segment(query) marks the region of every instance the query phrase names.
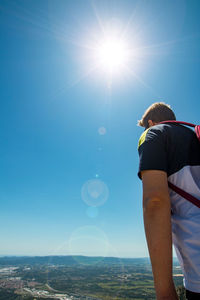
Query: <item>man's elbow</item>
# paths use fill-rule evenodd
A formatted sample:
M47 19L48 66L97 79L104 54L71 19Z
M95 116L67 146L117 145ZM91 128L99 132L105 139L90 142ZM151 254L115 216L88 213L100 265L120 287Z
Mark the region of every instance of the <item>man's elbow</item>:
M158 196L153 196L149 197L144 197L143 200L143 210L146 211L150 211L148 212L155 211L158 209L160 209L165 206L166 201L164 201L166 200L162 198L164 197Z

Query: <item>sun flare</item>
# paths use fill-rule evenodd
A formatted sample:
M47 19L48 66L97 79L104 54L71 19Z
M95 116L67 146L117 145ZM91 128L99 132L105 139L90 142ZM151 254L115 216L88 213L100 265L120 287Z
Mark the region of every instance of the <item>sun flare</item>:
M141 52L140 45L138 42L139 39L134 35L129 34L127 27L124 23L120 22L113 22L112 20L109 22L100 22L99 28L93 28L89 30L87 36L85 35L82 44L84 49L84 53L83 55L85 59L88 72L86 76L92 74L93 78L103 79L108 87L111 87L115 83L120 81L120 84L128 80L138 72L138 68L140 67L142 59L141 58L142 53Z
M122 40L118 38L116 38L110 37L103 40L99 43L96 49L96 58L100 68L102 69L106 72L113 73L120 71L126 63L128 59L128 54L127 47L126 43Z

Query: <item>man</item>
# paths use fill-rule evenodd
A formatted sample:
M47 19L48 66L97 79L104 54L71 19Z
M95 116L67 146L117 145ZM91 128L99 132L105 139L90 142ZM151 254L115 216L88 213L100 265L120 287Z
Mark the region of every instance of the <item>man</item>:
M178 298L173 281L172 270L172 239L184 276L184 285L186 289L186 295L187 299L200 299L200 209L168 188L168 181L183 189L200 200L200 144L193 130L179 124L158 124L159 122L167 120L175 120L176 118L169 105L161 102L152 104L146 111L138 124L146 129L140 139L138 148L140 160L139 171L138 175L142 179L143 189L143 205L144 223L147 242L152 266L156 296L158 300L165 299L174 300Z

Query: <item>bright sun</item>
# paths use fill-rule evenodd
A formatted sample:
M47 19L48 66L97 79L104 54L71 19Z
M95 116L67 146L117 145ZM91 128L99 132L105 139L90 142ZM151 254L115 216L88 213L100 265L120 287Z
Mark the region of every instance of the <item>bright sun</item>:
M83 55L85 56L88 70L87 75L92 74L98 78L103 78L103 81L105 81L108 87L112 87L114 82L121 82L129 77L129 75L136 71L139 63L140 54L138 51L137 42L129 33L127 27L123 23L110 20L108 23L100 22L100 25L98 29L93 28L89 31L87 36L81 44L85 48ZM134 70L131 69L134 65Z
M127 47L126 43L122 40L118 38L116 38L111 37L105 39L99 43L96 49L96 56L99 67L105 71L113 74L121 70L126 63L128 59L128 54Z

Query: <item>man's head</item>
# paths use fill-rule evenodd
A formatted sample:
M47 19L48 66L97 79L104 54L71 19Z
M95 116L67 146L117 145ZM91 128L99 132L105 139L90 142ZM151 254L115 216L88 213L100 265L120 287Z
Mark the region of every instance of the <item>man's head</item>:
M155 103L154 103L147 109L142 117L142 119L138 121L138 125L144 127L146 129L156 124L157 123L168 120L176 120L175 114L174 113L170 107L170 106L166 104L163 102L157 102Z

